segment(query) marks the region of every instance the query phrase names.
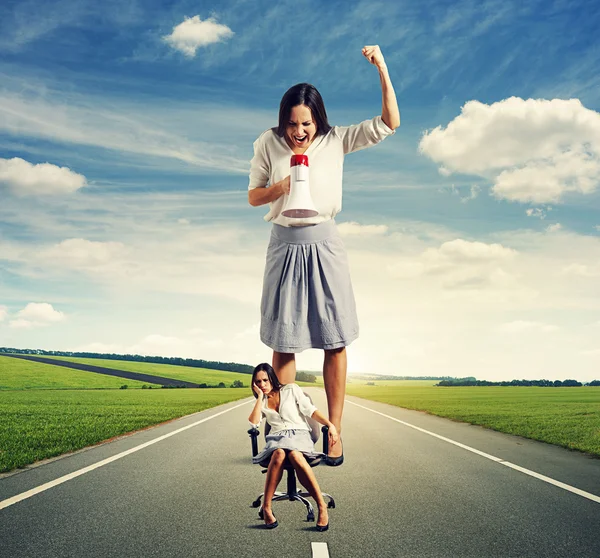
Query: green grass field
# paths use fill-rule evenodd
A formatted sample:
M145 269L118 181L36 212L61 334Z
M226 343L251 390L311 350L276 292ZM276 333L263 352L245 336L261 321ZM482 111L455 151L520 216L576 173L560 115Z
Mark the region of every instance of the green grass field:
M542 388L536 387L437 387L430 385L411 385L401 381L390 381L383 385L376 381L374 386L366 386L365 382L349 384L346 389L348 394L401 407L424 411L435 415L479 425L506 433L513 434L600 456L600 387Z
M249 389L159 389L148 390L46 390L4 391L0 393L0 472L6 472L42 459L56 456L92 445L113 437L249 396ZM240 428L245 428L246 424L240 424Z
M251 395L250 388L176 389L164 389L154 384L151 389L137 389L149 384L142 382L56 366L0 356L0 472L6 472L19 467L98 443L104 440ZM249 387L250 375L194 368L186 368L169 365L93 359L73 359L116 369L145 372L162 376L215 385L222 381L228 386L237 378ZM127 384L128 390L119 389Z
M250 375L241 373L175 365L128 361L119 361L108 359L85 358L69 357L52 357L44 355L44 358L52 358L58 360L81 363L113 369L134 372L144 373L201 384L205 383L209 385L217 385L223 381L228 388L235 380L241 380L246 387L250 385Z
M94 373L70 369L63 367L0 356L0 390L76 389L118 389L124 384L131 388L141 388L145 385L150 386L143 382ZM153 385L153 388L162 389L157 385Z

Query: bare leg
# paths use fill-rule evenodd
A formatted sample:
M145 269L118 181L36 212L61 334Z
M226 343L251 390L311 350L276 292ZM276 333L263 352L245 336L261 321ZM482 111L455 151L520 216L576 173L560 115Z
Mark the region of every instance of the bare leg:
M342 429L342 418L346 385L347 361L347 356L345 346L339 349L325 350L323 369L324 386L326 392L328 407L329 419L336 427L340 436ZM329 451L330 457L340 457L343 448L341 443L336 443Z
M272 512L272 499L283 474L283 465L286 455L284 449L276 449L273 453L267 470L266 477L263 504L263 510L264 520L267 525L275 522L275 518Z
M272 365L281 384L295 383L296 371L295 353L282 353L275 351L273 351Z
M317 504L319 513L317 525L324 526L328 523L328 512L327 507L314 473L312 469L301 452L294 450L288 453L289 459L302 483L306 488Z

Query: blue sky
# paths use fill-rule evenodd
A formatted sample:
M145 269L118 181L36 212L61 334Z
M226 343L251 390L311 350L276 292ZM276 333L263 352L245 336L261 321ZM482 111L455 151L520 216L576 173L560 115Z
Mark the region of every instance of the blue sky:
M377 70L360 55L363 45L379 44L399 99L402 123L392 138L345 159L343 211L336 218L348 249L362 335L349 349L349 371L409 375L473 375L483 379L541 378L590 380L598 376L600 358L600 54L595 37L600 26L600 7L594 2L276 2L94 2L65 0L6 2L0 7L0 346L156 354L255 363L271 359L258 337L260 289L270 226L262 220L267 209L249 207L246 193L253 140L276 123L279 101L289 86L306 80L321 90L332 125L348 125L381 114L381 94ZM310 350L298 356L299 369L319 369L322 354Z

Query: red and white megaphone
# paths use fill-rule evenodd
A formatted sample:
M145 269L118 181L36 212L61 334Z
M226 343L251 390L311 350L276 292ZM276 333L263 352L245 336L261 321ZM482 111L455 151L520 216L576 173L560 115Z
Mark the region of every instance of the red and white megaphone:
M308 157L305 155L295 155L291 155L290 182L290 194L286 198L282 215L291 218L298 218L315 217L318 213L310 195Z

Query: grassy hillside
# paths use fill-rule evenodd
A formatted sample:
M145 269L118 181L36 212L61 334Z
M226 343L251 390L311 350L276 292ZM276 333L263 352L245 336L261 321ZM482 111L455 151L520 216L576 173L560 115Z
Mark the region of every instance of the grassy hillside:
M247 374L209 369L183 366L129 361L122 361L106 359L44 356L44 358L74 362L103 367L111 369L143 373L196 383L205 383L209 385L217 385L222 381L227 387L231 385L234 380L240 380L245 386L249 386L251 376Z
M71 369L53 365L0 356L0 390L74 389L118 389L125 384L130 389L142 388L146 383L138 381ZM155 385L152 387L160 389L160 386Z

